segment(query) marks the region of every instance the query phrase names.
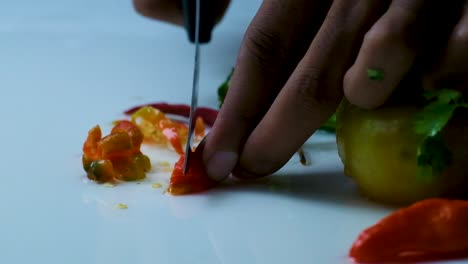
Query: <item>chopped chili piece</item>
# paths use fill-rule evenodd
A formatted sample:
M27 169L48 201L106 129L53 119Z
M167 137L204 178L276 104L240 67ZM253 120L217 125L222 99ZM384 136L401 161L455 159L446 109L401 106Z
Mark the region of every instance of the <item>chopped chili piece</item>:
M162 129L162 132L163 134L171 144L176 152L181 155L185 152L184 151L182 145L181 140L178 133L177 129L174 127L166 127Z
M132 155L133 150L133 146L131 138L127 133L121 132L113 133L103 138L99 141L98 146L101 150L101 158L106 159L110 159L123 157L127 157Z
M87 171L88 178L95 181L100 182L111 182L114 180L114 176L115 172L113 168L112 162L109 160L96 160L91 162L89 169Z
M88 136L87 139L84 144L83 149L83 150L86 155L86 160L90 160L99 158L101 155L99 147L98 149L98 144L101 138L102 138L102 134L101 130L99 126L95 126L88 132ZM88 162L89 164L92 162Z
M86 172L89 179L102 183L107 182L112 182L116 180L121 180L128 181L137 180L145 178L146 174L151 168L151 164L149 158L145 155L141 153L140 148L143 139L143 135L137 126L131 122L127 121L119 121L113 128L110 134L103 138L99 125L93 128L88 132L88 136L83 146L83 154L82 159L83 167Z
M181 155L179 159L176 163L173 170L168 191L174 195L181 195L201 192L212 188L218 183L210 178L208 176L206 172L202 158L202 152L198 147L192 154L188 165L187 172L184 176L183 170L184 162L185 155Z
M111 134L122 132L126 133L130 136L135 153L136 152L138 152L140 148L143 141L143 135L140 129L135 124L130 121L124 120L120 120L122 121L118 121L111 131Z
M140 109L148 106L159 110L164 113L176 115L189 118L190 112L190 105L180 104L156 103L151 104L147 104L134 107L125 111L125 115L132 115ZM217 118L218 111L214 109L205 107L197 107L195 115L197 117L201 117L207 125L212 126Z
M140 127L145 139L146 139L157 144L165 144L169 143L178 154L183 154L183 149L182 145L186 142L188 133L188 128L185 124L171 120L161 111L152 107L142 107L132 115L132 121Z
M362 232L354 243L350 251L350 256L357 262L370 262L375 263L429 261L468 257L468 201L441 199L434 199L424 200L406 208L401 209L383 219L378 223Z
M132 121L139 126L145 139L150 142L158 144L165 144L169 143L176 152L181 155L184 153L183 145L187 142L188 134L188 127L186 124L169 119L162 111L150 106L146 106L139 109L132 114ZM197 117L195 125L195 136L199 138L203 137L205 133L205 128L204 121L201 117Z

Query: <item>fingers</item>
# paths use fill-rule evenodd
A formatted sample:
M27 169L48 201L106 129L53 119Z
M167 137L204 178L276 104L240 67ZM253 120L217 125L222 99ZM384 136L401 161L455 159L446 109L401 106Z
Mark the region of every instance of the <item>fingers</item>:
M386 1L358 1L343 0L334 2L323 24L307 52L267 113L249 137L240 158L239 166L236 170L236 176L245 177L256 177L270 174L281 168L320 125L333 114L342 97L342 76L357 52L357 48L361 42L364 34L374 21L378 19L379 13Z
M133 3L136 10L141 14L148 17L153 18L174 24L183 25L182 6L182 1L178 0L133 0ZM231 0L216 0L215 2L216 21L219 21L223 16Z
M437 65L435 69L427 74L424 79L424 85L426 89L445 88L450 88L464 91L468 91L468 1L466 1L463 14L461 18L451 34L446 48L443 53L441 61Z
M141 14L148 17L158 19L167 22L175 24L182 25L183 23L182 10L181 1L165 0L133 0L133 3L136 10Z
M388 10L374 25L367 33L355 63L345 75L344 84L344 94L350 102L364 108L374 108L383 104L411 68L419 54L423 53L425 48L444 39L454 26L451 22L455 10L460 7L460 1L447 1L403 0L393 0Z
M328 8L329 1L291 0L291 1L272 0L264 1L248 29L245 36L227 97L207 140L204 152L204 157L208 173L213 179L221 179L229 175L235 165L247 137L262 117L296 65L307 49Z

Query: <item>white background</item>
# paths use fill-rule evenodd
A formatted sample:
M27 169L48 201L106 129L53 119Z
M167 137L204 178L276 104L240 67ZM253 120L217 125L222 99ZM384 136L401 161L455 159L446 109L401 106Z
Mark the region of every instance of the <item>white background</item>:
M306 145L313 165L307 168L300 165L294 156L285 168L273 176L255 183L229 182L217 189L201 195L176 197L163 194L163 189L151 189L151 178L140 184L123 184L110 189L87 181L80 163L81 147L88 130L97 123L107 128L126 109L136 104L155 101L189 102L194 47L189 44L182 29L141 17L134 11L130 0L16 0L0 2L0 112L3 118L0 133L0 263L138 264L142 263L349 263L346 253L359 232L392 210L381 205L373 204L358 196L353 184L343 174L332 136L317 135ZM243 33L261 1L257 0L235 0L225 18L215 31L212 43L203 48L200 104L217 107L216 88L224 79L234 64ZM114 204L122 202L130 207L126 210L116 209Z

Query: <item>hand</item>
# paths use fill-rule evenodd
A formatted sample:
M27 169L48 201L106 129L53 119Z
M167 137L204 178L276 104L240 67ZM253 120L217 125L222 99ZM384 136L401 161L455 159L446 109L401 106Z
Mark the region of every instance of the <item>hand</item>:
M422 73L425 86L429 88L446 84L461 89L468 86L468 1L460 0L449 1L435 0L334 0L265 0L246 33L227 97L216 122L204 146L204 158L209 175L216 179L224 179L232 170L237 177L253 178L270 174L281 168L295 152L333 113L344 95L352 103L365 108L374 108L383 104L406 74L416 68ZM138 10L145 15L181 25L180 5L170 0L133 0ZM368 75L368 69L374 69L383 74L383 80L371 80Z
M416 68L422 71L426 85L443 84L446 79L455 80L450 86L468 87L468 1L406 0L381 1L367 0L346 0L324 1L298 0L265 0L246 33L228 93L217 120L205 144L204 157L209 175L216 179L223 179L232 171L236 177L251 178L268 175L280 169L309 137L332 115L344 95L353 104L366 108L374 108L383 104L405 75ZM368 69L374 69L383 74L383 80L371 80L368 75Z

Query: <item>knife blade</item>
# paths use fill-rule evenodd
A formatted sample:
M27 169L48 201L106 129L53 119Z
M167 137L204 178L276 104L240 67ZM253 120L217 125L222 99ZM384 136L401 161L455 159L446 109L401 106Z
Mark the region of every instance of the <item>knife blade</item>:
M195 125L196 111L198 104L199 77L200 75L200 43L206 43L210 41L211 37L211 33L215 23L214 20L214 14L213 9L214 5L213 0L183 0L182 5L186 29L188 33L190 41L194 43L195 48L194 65L192 88L190 113L189 118L189 128L187 141L185 149L185 155L183 173L186 174L193 144L193 138Z
M192 151L191 151L193 143L193 135L195 122L194 122L196 110L198 103L198 87L199 83L200 51L199 39L200 17L200 0L195 0L195 32L194 43L195 47L194 66L193 79L192 86L191 103L189 119L189 126L188 137L185 150L185 157L183 171L184 175L187 173L188 163Z

